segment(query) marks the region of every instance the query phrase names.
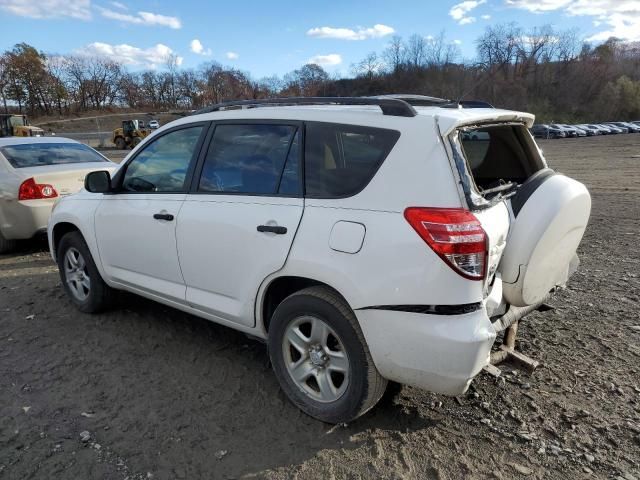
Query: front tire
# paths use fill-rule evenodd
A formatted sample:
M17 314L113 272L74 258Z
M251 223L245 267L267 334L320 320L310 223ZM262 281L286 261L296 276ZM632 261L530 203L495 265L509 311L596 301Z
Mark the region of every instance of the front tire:
M337 293L326 287L311 287L295 293L285 299L277 308L272 317L268 339L269 353L275 374L284 392L293 403L310 416L327 423L339 423L350 422L370 410L381 399L388 382L378 373L354 313Z
M102 279L84 239L80 233L76 231L65 234L60 242L57 253L57 260L62 284L69 298L81 312L94 313L104 310L111 305L114 297L114 292Z

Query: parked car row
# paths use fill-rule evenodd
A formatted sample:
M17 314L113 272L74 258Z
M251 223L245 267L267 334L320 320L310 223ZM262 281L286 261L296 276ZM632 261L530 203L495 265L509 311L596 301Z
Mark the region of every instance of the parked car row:
M631 122L607 122L596 124L577 124L573 125L563 124L535 124L530 130L534 137L539 138L545 138L549 139L603 135L626 133L640 133L640 120Z

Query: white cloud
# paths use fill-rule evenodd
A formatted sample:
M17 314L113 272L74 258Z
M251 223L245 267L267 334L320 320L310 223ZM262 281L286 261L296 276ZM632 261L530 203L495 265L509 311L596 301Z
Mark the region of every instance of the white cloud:
M77 52L82 55L96 56L108 58L122 63L126 65L139 66L143 66L147 68L156 68L166 62L169 57L175 53L170 47L159 43L152 47L144 49L126 44L115 45L99 42L93 42ZM183 58L178 56L175 61L178 66L182 64Z
M225 55L227 59L232 60L236 60L239 58L239 54L235 52L231 51L225 53Z
M182 26L181 22L179 18L149 12L139 11L136 15L118 12L98 7L103 17L115 20L135 24L150 26L163 26L175 29L180 29Z
M462 40L456 39L452 41L454 42L453 43L456 45L461 45L463 43Z
M205 48L199 39L193 39L190 43L190 50L194 53L199 55L208 56L212 55L212 50L209 48L205 49Z
M0 9L15 15L39 19L67 17L84 20L89 20L91 17L91 7L90 0L39 0L35 1L31 0L0 0Z
M483 14L485 15L481 15L481 18L484 20L489 20L491 19L491 15L487 14Z
M487 1L488 0L467 0L462 2L455 5L450 9L449 14L453 19L457 21L459 25L463 25L472 23L476 21L475 17L469 15L467 14Z
M120 2L116 1L110 1L112 2L108 2L114 7L123 10L128 10L128 7L124 4Z
M329 54L325 55L317 55L312 57L307 60L307 63L316 64L322 66L333 66L338 65L342 63L342 58L340 54Z
M615 37L630 41L640 41L640 12L633 15L619 13L615 13L603 16L603 23L608 24L609 28L608 29L597 33L589 37L587 40L594 41L604 41L611 37Z
M395 31L392 27L381 24L377 24L372 27L364 28L359 28L355 30L347 28L319 27L311 28L306 32L307 36L319 38L327 38L347 40L363 40L373 38L380 38L394 33Z
M636 0L505 0L506 4L513 7L527 10L536 13L541 13L560 10L570 16L589 16L596 17L593 22L595 27L605 28L606 29L595 33L586 40L595 41L603 41L610 37L616 37L629 41L640 41L640 2Z
M518 8L525 9L534 13L538 13L556 10L564 7L574 0L534 0L536 1L528 0L506 0L506 4Z

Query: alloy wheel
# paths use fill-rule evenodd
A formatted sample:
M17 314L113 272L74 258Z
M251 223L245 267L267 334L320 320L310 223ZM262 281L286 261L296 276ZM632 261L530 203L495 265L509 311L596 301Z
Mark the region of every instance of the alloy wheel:
M66 282L73 296L81 302L86 300L90 292L91 284L86 262L80 251L72 247L66 251L64 259L64 269Z
M283 338L282 345L285 366L292 380L303 392L316 401L327 403L338 400L345 392L349 383L349 360L341 339L331 327L321 319L314 316L305 315L293 319L286 328Z

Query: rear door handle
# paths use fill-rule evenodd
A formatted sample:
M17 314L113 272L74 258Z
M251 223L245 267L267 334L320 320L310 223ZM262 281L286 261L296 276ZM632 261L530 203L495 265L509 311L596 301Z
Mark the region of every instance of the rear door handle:
M282 235L287 233L287 228L282 226L263 225L259 225L258 227L257 225L257 231L260 232L268 232Z
M157 213L153 215L153 217L154 219L159 220L172 221L174 220L174 216L172 214L164 213Z

